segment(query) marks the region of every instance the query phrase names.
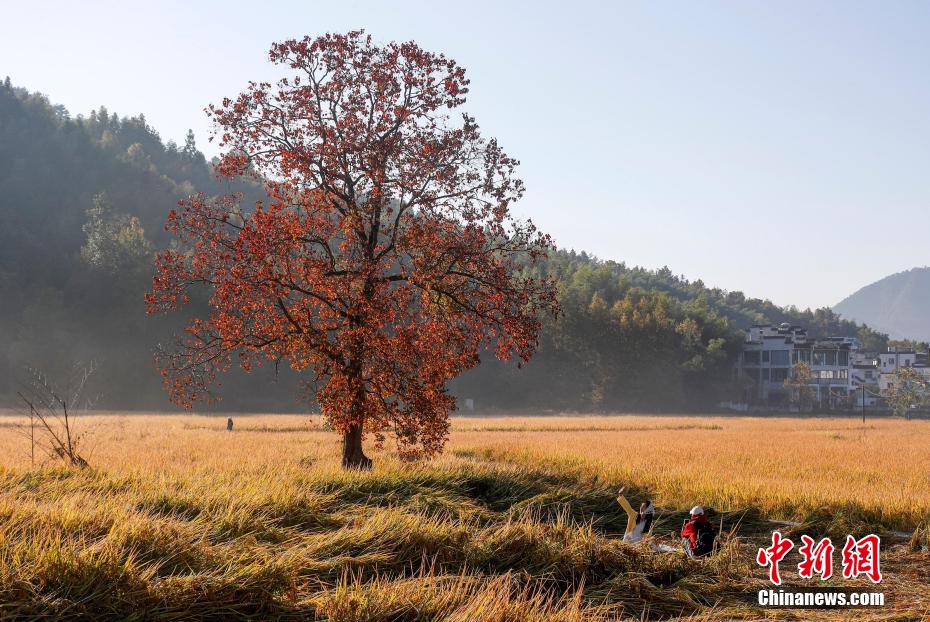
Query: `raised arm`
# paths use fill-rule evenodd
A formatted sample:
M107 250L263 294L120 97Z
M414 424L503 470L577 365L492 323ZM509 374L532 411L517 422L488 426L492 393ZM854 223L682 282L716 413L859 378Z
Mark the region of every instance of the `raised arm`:
M629 503L623 494L621 494L617 497L617 501L626 512L628 516L628 521L626 529L626 533L632 532L636 525L638 514Z

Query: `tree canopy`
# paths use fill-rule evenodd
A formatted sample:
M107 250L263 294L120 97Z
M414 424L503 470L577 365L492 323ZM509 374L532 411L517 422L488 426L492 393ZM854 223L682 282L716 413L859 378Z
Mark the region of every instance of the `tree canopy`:
M315 396L330 424L345 437L344 467L369 466L360 442L370 432L380 443L386 430L393 433L403 456L431 456L443 448L455 402L445 383L479 363L482 347L491 346L499 358L529 360L536 347L541 316L557 310L553 282L529 270L553 246L548 236L511 216L510 206L523 195L523 183L514 175L517 163L492 140L482 138L475 120L465 113L455 122L446 111L464 105L469 83L454 61L410 43L377 45L361 31L281 42L271 47L270 60L293 71L275 85L252 82L246 92L209 109L219 127L225 154L216 170L228 177L250 176L264 182L268 202L243 211L236 196L192 196L170 215L168 227L184 246L160 253L148 309L163 312L187 303L189 287L201 283L211 288L209 317L195 318L176 350L162 357L168 388L174 401L189 406L236 357L245 369L265 359L285 361L320 384Z

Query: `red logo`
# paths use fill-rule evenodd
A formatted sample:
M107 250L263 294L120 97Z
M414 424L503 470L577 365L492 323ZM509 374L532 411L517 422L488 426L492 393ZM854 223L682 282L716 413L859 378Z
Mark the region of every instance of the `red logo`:
M822 580L829 579L833 573L832 555L835 549L830 538L824 538L814 546L814 540L806 535L802 535L801 539L803 543L799 550L803 558L802 562L798 564L799 576L808 579L812 578L814 573L819 574Z
M842 553L842 576L847 579L853 579L865 574L874 584L882 581L880 566L880 539L878 535L870 534L858 540L848 534ZM802 546L798 550L803 560L798 565L798 573L800 578L811 579L816 573L823 581L833 576L833 555L835 548L830 538L824 538L817 542L808 535L801 535ZM758 549L757 562L760 566L769 567L770 582L780 586L782 582L778 565L795 546L791 539L783 537L778 530L772 533L772 546Z
M864 573L873 583L879 583L882 579L880 568L880 537L871 533L858 541L852 535L847 535L847 540L842 552L843 562L843 578L855 578Z
M772 535L772 543L771 547L764 549L760 548L757 555L757 561L760 566L770 566L770 580L773 584L778 585L782 584L779 572L779 563L794 546L793 542L789 539L783 538L779 531L775 531Z

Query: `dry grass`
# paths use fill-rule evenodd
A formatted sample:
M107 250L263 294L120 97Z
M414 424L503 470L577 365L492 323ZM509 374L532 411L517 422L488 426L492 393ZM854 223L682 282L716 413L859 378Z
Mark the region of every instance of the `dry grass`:
M374 473L343 473L338 467L338 439L315 418L271 415L237 416L234 433L225 432L225 417L154 415L85 415L80 425L95 428L88 452L89 471L30 465L28 445L12 428L13 417L0 417L0 619L314 619L334 621L586 621L673 618L713 619L808 618L812 612L762 611L752 604L764 578L752 561L757 543L772 529L763 517L803 521L806 532L840 533L845 529L911 529L930 520L930 423L881 420L862 425L851 420L651 417L457 418L447 454L427 465L401 465L389 451L377 452ZM658 533L677 527L685 509L698 502L714 508L732 535L714 558L698 562L618 541L626 517L612 499L619 485L631 486L635 497L651 495L663 512ZM928 612L926 532L921 529L915 537L883 551L889 609L856 617L918 619Z
M826 507L845 507L852 511L865 513L875 525L910 529L930 517L930 421L905 421L887 418L867 421L864 427L858 419L718 417L623 417L468 419L458 421L452 445L454 449L522 461L577 465L616 480L636 482L654 495L660 505L684 508L699 502L726 510L754 507L773 519L804 520L811 511ZM486 433L487 429L504 430L508 432Z

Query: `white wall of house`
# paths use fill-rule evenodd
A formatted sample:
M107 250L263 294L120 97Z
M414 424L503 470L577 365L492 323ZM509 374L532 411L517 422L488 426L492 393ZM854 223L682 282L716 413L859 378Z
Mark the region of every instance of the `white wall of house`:
M800 361L808 363L814 376L812 384L816 390L817 400L825 402L831 398L847 396L853 388L853 376L852 371L853 355L859 343L855 340L834 339L830 340L810 340L805 332L796 327L763 325L750 327L738 367L739 375L753 380L753 398L762 401L768 401L777 395L786 396L784 382L790 376L793 366Z
M894 384L895 376L894 371L884 372L880 374L879 387L882 394L884 394ZM926 380L930 383L930 367L925 367L913 367L914 371L921 375Z
M916 353L912 350L902 350L898 351L890 350L887 352L878 353L880 369L881 373L891 373L900 367L912 367L916 362Z

